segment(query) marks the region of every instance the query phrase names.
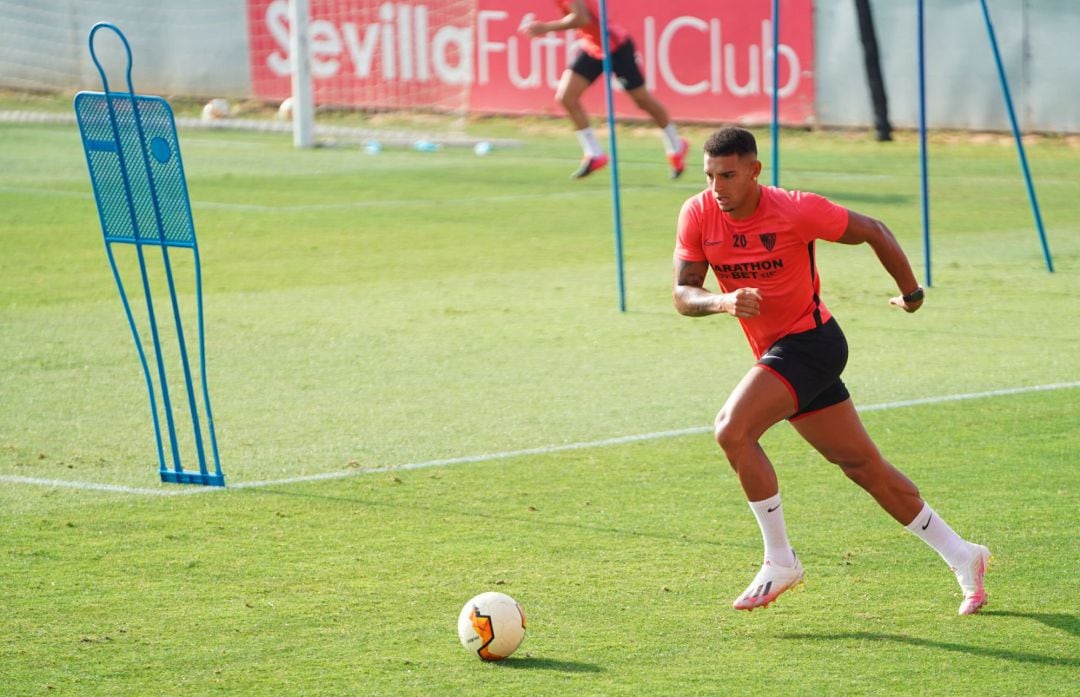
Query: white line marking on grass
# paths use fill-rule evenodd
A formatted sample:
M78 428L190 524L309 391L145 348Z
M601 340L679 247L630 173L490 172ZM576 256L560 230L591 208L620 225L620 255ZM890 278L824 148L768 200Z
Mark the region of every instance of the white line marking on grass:
M36 187L12 186L0 185L0 193L7 193L23 195L38 195L60 197L65 198L92 199L92 195L90 191L72 191L59 189Z
M252 203L222 202L196 199L191 201L192 208L273 214L300 213L324 210L343 210L382 207L414 208L418 206L435 206L439 207L484 204L512 203L526 201L571 199L610 196L610 190L596 188L573 191L556 191L543 193L514 194L443 199L384 199L345 201L332 203L271 205ZM43 188L6 186L0 185L0 193L51 196L92 200L92 193ZM623 187L622 193L658 192L665 191L663 187L645 187Z
M369 468L360 468L273 480L232 483L226 487L197 487L172 490L143 488L86 482L44 479L0 474L0 482L16 483L153 496L170 496L206 493L227 489L239 489L269 487L347 478L355 476L485 462L531 455L542 455L706 433L712 430L712 426L699 426L559 445L543 446L524 449ZM869 412L1003 396L1079 388L1080 381L1068 382L912 399L857 407L858 412Z
M10 483L17 483L28 484L58 488L69 488L73 489L156 496L168 496L183 492L172 492L162 489L151 489L99 483L37 478L13 475L0 475L0 481Z
M257 212L274 213L299 213L323 210L341 210L377 207L387 207L414 208L420 206L435 206L440 207L463 205L511 203L523 201L569 199L610 196L610 191L597 188L572 191L484 196L444 199L386 199L362 200L317 204L274 205L244 204L204 201L192 201L193 206L227 210L232 209ZM663 191L662 187L625 187L620 190L624 193L655 192Z
M192 205L196 207L264 213L301 213L325 210L342 210L381 207L414 208L420 206L431 206L444 207L454 205L494 204L532 200L567 199L599 195L610 195L610 192L597 189L590 190L536 194L504 195L446 199L386 199L362 200L315 204L291 204L279 205L247 204L206 201L193 201ZM643 188L638 190L654 190Z
M856 411L865 412L876 411L913 406L944 403L974 399L1021 394L1036 392L1069 389L1080 387L1080 381L993 390L983 392L941 396L908 400L858 407Z

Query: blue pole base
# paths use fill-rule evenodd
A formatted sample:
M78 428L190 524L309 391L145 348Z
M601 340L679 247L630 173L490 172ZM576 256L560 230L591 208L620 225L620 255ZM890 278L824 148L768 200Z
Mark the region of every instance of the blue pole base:
M206 474L195 472L160 471L161 482L170 483L193 484L225 487L225 482L223 474Z

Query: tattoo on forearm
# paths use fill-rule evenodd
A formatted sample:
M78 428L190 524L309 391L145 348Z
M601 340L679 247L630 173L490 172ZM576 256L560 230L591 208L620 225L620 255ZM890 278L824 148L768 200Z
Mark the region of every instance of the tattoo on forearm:
M678 274L678 284L681 285L703 287L705 280L705 273L697 268L686 265L680 267Z
M695 262L681 262L676 266L674 297L676 306L681 314L693 316L700 316L718 312L714 307L715 295L704 288L708 268L708 264Z

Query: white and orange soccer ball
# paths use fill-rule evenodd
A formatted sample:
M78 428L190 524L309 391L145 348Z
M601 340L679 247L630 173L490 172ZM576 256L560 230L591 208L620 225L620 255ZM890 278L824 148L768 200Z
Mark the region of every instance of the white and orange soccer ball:
M525 637L526 627L526 618L523 609L511 596L498 592L485 592L469 600L463 607L458 619L458 635L463 646L484 661L498 661L508 657L519 647Z

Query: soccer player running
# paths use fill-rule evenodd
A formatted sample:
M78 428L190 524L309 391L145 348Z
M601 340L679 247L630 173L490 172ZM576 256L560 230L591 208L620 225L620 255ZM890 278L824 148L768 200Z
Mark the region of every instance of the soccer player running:
M538 37L551 32L575 30L581 51L570 67L562 73L555 100L565 109L576 130L576 134L584 154L581 164L571 178L582 178L607 165L608 156L599 144L581 100L583 94L603 72L603 51L598 9L595 0L553 0L564 14L562 19L551 21L532 21L521 29L529 37ZM679 137L676 125L671 121L665 107L645 88L645 81L636 62L634 44L628 33L619 26L608 24L610 58L613 71L623 87L638 107L648 114L662 131L666 153L671 167L670 178L675 179L684 171L688 144L686 140Z
M704 170L709 187L685 202L680 212L674 260L673 301L680 314L691 316L727 314L738 319L758 361L736 386L715 419L714 436L739 479L764 538L764 564L752 583L732 604L737 610L764 607L804 578L803 566L789 543L776 474L758 440L766 430L784 419L811 445L877 501L895 519L937 551L955 573L964 595L958 614L975 614L987 601L983 581L990 552L986 547L963 540L921 497L915 485L885 459L867 434L840 377L848 356L846 338L821 299L814 250L815 238L849 245L868 243L901 292L888 302L912 314L923 305L924 294L901 247L884 223L840 206L819 195L762 185L757 180L762 168L753 134L740 128L722 128L704 143ZM710 266L719 282L719 293L703 286Z

